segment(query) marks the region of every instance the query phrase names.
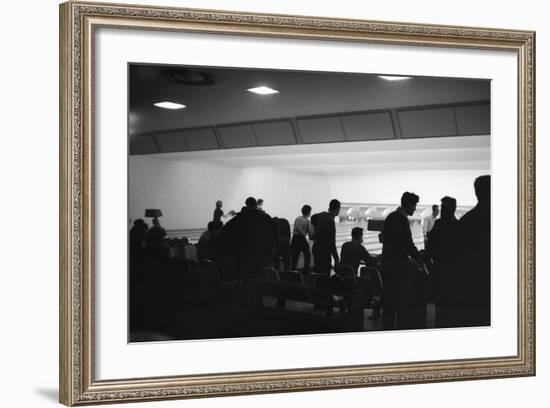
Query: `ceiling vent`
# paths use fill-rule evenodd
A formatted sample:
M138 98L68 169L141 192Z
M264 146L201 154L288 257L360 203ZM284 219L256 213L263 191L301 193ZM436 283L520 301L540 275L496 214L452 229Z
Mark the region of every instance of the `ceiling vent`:
M172 82L182 85L195 86L209 86L215 84L215 77L208 73L203 71L191 69L172 69L165 72L165 77Z

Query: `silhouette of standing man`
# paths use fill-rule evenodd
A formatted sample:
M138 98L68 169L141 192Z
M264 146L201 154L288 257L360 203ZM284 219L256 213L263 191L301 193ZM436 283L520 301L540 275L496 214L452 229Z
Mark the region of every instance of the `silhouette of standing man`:
M475 207L464 215L459 221L459 234L461 246L461 258L460 279L457 283L457 316L456 325L465 327L474 326L490 326L490 281L491 267L490 206L491 202L490 195L491 183L489 174L477 178L474 183L474 188L478 203Z
M422 221L422 227L424 238L424 249L426 249L427 248L428 236L429 233L433 228L437 220L437 218L439 214L439 207L436 205L432 205L432 213L424 218Z
M382 266L383 286L382 304L383 308L383 329L389 329L394 328L397 319L397 328L403 328L407 326L404 315L408 308L407 283L407 276L411 267L410 257L418 264L422 264L421 256L413 242L409 221L407 217L413 215L416 210L416 206L420 197L413 193L405 192L401 198L401 207L389 214L384 223L383 234Z
M231 210L228 214L225 214L222 208L224 203L220 200L219 199L216 203L215 208L213 214L213 220L211 220L215 223L223 223L221 219L229 216L233 216L235 215L235 211Z
M310 260L310 248L306 237L312 238L313 234L313 227L309 218L310 217L312 208L306 204L301 208L302 215L296 218L294 222L292 241L291 243L292 249L292 270L296 270L300 253L303 253L304 257L303 271L305 275L309 272Z
M221 250L224 256L232 256L235 258L241 281L246 282L258 275L261 268L270 265L272 259L276 236L276 230L275 225L271 217L264 212L257 209L257 200L251 196L246 199L244 209L228 222L222 229L220 233L219 240Z
M330 201L328 211L315 214L311 219L314 229L314 242L312 250L314 258L314 264L315 273L323 274L329 276L332 268L331 261L331 256L333 257L336 265L340 262L336 246L336 231L334 219L340 212L340 202L335 199Z
M459 222L455 216L457 201L453 197L446 196L441 199L441 218L436 220L434 226L428 234L426 253L433 261L433 265L431 269L435 295L436 315L436 327L453 327L452 315L453 313L453 300L456 288L453 281L457 275L462 272L456 268L459 257L458 248L458 234Z

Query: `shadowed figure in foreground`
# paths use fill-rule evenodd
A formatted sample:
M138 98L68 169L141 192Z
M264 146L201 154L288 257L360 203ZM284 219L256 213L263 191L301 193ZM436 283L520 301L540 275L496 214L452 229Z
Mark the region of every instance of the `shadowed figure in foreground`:
M431 268L433 282L435 303L436 307L436 327L452 327L453 323L452 319L453 301L455 294L455 284L456 275L460 272L457 267L459 253L458 248L459 243L458 236L459 221L456 219L455 214L457 204L456 199L446 196L441 199L441 218L436 220L434 226L427 234L427 244L426 251L427 257L433 260Z
M459 264L460 269L457 273L456 290L455 295L456 313L454 326L485 326L490 325L490 308L491 296L490 292L491 272L491 241L490 232L491 228L490 213L491 197L490 199L491 181L489 174L477 178L474 183L475 192L478 202L476 206L462 217L459 222L459 241L460 245Z
M314 258L314 267L316 273L329 276L332 268L331 261L331 257L333 258L336 266L339 262L339 257L336 246L336 230L334 218L339 214L341 205L338 200L334 199L330 201L328 211L323 212L313 215L311 221L314 228L314 244L312 250Z
M220 250L224 256L232 256L235 258L239 272L241 281L247 281L252 278L259 272L262 267L271 265L276 238L277 230L276 225L271 217L266 213L258 209L256 200L252 197L248 197L245 203L246 206L236 216L226 223L220 232L219 239Z
M405 192L401 198L401 206L389 214L384 223L383 233L382 272L384 285L382 298L383 312L383 329L402 328L411 328L416 327L417 323L422 321L422 311L419 309L419 316L415 316L416 308L421 309L418 298L414 300L410 284L410 275L415 273L423 263L421 255L413 242L408 216L414 215L419 198L415 193Z

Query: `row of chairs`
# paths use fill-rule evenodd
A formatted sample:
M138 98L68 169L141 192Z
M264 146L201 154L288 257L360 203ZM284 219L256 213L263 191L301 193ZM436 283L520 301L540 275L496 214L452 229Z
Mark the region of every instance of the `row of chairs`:
M332 314L335 307L342 312L361 311L367 308L377 308L382 288L382 282L378 268L372 267L362 267L358 277L350 266L339 264L335 270L336 274L330 277L325 275L311 273L304 275L298 271L278 271L273 268L263 267L244 293L239 284L237 267L233 258L226 258L215 262L211 260L201 260L197 262L190 259L185 260L190 279L191 298L197 302L205 303L242 301L250 305L256 306L261 303L262 296L269 296L277 299L277 308L285 309L287 300L314 304L319 309L324 310L327 315Z
M334 307L339 308L341 312L356 310L362 314L362 310L366 308L377 308L382 289L382 281L378 268L372 267L365 267L361 268L359 277L355 274L352 267L345 265L339 265L336 269L336 274L330 277L325 275L311 273L304 276L299 271L283 271L279 272L273 268L262 268L259 275L258 279L262 284L257 286L257 290L261 292L257 296L268 295L278 298L277 307L285 308L285 300L292 300L315 304L325 310L325 314L331 314Z

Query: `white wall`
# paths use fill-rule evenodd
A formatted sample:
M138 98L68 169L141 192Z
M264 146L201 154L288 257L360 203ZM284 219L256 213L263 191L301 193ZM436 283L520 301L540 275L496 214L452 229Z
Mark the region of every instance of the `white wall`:
M243 197L251 192L264 199L263 209L271 215L286 218L291 222L300 214L301 207L305 204L310 204L313 213L326 210L329 202L332 197L327 178L323 175L301 173L269 167L248 168L243 171L240 191Z
M3 215L3 233L0 237L2 282L0 286L0 309L2 313L2 335L0 339L0 378L5 390L0 397L0 405L8 407L57 407L58 355L58 141L58 85L57 81L58 45L58 0L31 0L23 2L5 2L2 10L7 17L1 25L3 60L11 62L0 65L3 148L0 152L0 176L2 191L0 210ZM550 240L550 195L550 188L544 176L550 173L550 138L546 137L550 132L550 77L544 74L550 70L550 28L546 3L538 0L525 0L520 2L466 0L451 3L433 0L379 2L291 0L264 2L253 0L131 0L132 3L170 4L188 7L344 17L389 21L400 21L537 30L537 132L540 136L537 141L537 238L539 250L537 254L537 377L324 391L128 404L123 406L140 408L157 407L216 408L279 407L415 407L436 408L547 406L550 380L550 324L546 314L550 307L550 297L546 294L550 286L550 254L546 248Z
M212 215L215 203L219 198L224 201L226 209L230 209L232 204L236 203L238 198L234 182L241 178L241 170L235 167L201 162L182 162L157 159L144 156L131 156L129 162L129 219L143 218L145 208L160 208L164 214L160 220L162 226L168 229L191 228L205 227L208 222L212 220Z
M327 177L323 175L302 173L271 167L238 167L205 160L167 160L146 156L130 156L129 161L129 199L128 216L131 221L144 217L145 208L160 208L163 213L161 224L168 229L204 228L211 219L215 202L220 199L224 202L224 211L239 210L248 196L265 199L264 208L270 215L287 218L291 222L299 213L303 204L312 205L313 213L327 209L329 199L336 198L343 202L384 203L398 204L403 191L412 191L420 196L420 204L428 205L438 203L445 194L455 197L460 205L476 205L473 182L477 176L488 173L484 170L419 171L375 171L357 174L342 173Z
M388 203L398 203L403 192L410 191L420 196L420 204L437 204L443 196L447 195L457 198L457 205L476 205L476 200L473 187L474 178L489 172L482 170L463 170L439 171L376 171L354 175L346 174L333 175L328 178L332 194L343 202Z
M178 161L166 160L144 156L131 156L129 162L129 219L143 218L145 208L160 208L164 214L160 220L163 227L168 229L203 228L211 220L215 202L220 199L224 202L224 211L240 210L248 196L265 199L264 208L270 215L288 218L291 222L300 212L301 206L307 203L316 211L326 208L330 199L328 183L325 176L299 173L269 167L253 168L243 168L206 161Z

